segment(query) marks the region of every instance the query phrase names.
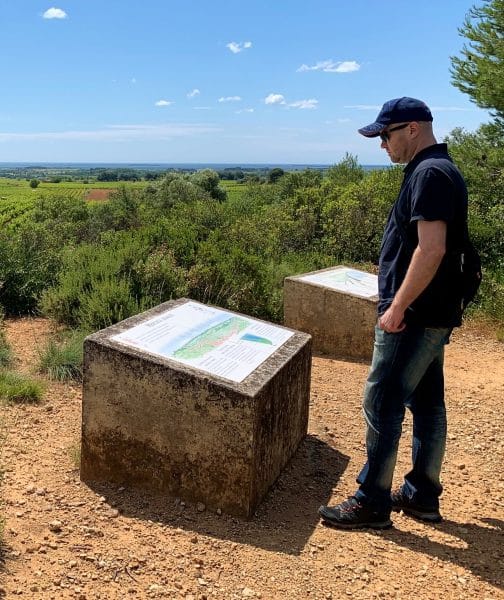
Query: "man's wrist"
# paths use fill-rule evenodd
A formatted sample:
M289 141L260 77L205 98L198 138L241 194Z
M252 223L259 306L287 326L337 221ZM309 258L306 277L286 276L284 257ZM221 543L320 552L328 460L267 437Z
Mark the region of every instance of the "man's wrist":
M407 305L405 305L399 300L401 299L394 298L390 306L394 311L398 311L405 312L407 308Z

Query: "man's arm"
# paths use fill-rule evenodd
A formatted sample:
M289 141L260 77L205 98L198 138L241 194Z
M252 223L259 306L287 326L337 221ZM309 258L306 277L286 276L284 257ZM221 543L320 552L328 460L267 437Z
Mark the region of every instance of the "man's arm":
M414 252L405 277L390 306L380 318L378 324L380 328L390 333L401 332L405 328L404 317L405 311L411 304L424 290L432 280L446 251L446 223L440 220L434 221L417 220L418 244Z

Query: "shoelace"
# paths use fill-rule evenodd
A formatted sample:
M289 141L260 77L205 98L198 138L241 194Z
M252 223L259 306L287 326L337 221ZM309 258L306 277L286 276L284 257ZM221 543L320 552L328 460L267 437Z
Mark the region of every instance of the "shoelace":
M341 512L352 512L361 508L363 507L353 495L346 500L341 503L340 508Z

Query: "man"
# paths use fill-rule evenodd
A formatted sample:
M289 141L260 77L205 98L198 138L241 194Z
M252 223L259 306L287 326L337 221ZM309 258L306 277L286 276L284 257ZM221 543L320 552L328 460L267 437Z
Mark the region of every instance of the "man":
M444 400L443 355L453 327L461 324L460 298L455 284L457 269L453 256L462 245L467 225L467 190L462 176L449 157L446 144L437 144L432 129L432 115L426 104L417 99L403 97L385 102L375 122L358 131L366 137L381 137L381 145L394 163L406 163L401 190L390 212L380 251L378 283L379 287L378 321L375 331L375 344L371 368L365 388L363 410L367 425L366 443L367 461L357 479L359 487L353 496L333 507L321 506L318 512L324 521L334 526L348 529L367 527L381 529L391 526L390 514L392 509L428 522L440 522L439 499L442 489L439 478L446 440L446 416ZM390 492L405 407L413 413L413 435L412 468L397 491Z

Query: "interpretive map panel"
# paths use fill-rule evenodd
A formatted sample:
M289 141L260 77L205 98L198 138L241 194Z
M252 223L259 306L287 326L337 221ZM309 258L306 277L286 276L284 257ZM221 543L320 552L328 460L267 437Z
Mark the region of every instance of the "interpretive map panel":
M197 368L212 374L240 383L295 333L285 329L220 309L193 302L186 302L111 338L120 343Z
M346 267L338 267L338 268L322 271L304 276L299 278L300 280L318 284L336 290L349 293L366 298L372 297L378 295L378 280L377 276L369 273Z

